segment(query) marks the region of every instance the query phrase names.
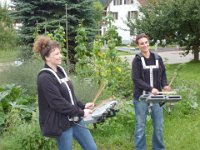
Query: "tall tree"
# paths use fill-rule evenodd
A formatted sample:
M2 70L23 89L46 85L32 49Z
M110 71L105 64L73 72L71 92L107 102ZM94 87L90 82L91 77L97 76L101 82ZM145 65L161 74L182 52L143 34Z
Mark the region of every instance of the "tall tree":
M13 26L13 21L11 16L10 15L10 9L9 11L8 6L5 2L5 4L1 4L0 2L0 40L1 38L0 43L0 49L9 49L15 47L16 41L16 33Z
M34 38L33 34L37 30L41 35L46 31L50 32L56 29L60 25L66 28L66 22L68 27L66 30L68 34L68 51L71 63L74 63L74 56L75 38L76 34L75 30L80 22L91 32L90 36L94 36L97 31L97 25L95 19L96 12L93 8L93 0L37 0L39 1L33 0L12 0L15 10L14 14L16 19L23 24L23 25L20 31L21 35L21 40L22 44L27 45L31 48ZM67 12L66 10L67 7Z
M200 1L198 0L157 0L141 8L141 12L143 13L143 17L138 19L135 21L129 21L129 25L133 31L136 28L138 32L144 32L151 36L155 41L159 40L166 39L167 43L173 43L173 42L178 44L185 50L185 54L188 54L190 50L193 52L195 61L199 61L200 43Z

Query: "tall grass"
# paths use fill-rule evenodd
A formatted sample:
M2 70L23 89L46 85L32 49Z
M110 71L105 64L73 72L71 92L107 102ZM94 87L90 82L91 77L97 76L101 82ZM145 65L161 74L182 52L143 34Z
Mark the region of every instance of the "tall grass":
M30 60L23 63L23 64L19 66L12 65L6 66L8 67L4 69L3 73L1 73L0 83L1 85L10 84L14 84L22 86L25 89L27 89L29 94L36 94L36 80L37 74L42 67L43 67L43 63L41 61L37 60Z
M15 48L11 49L8 49L0 50L0 63L11 62L12 62L18 59L19 53L20 55L20 50L19 50Z
M27 89L27 92L32 95L32 94L35 95L36 93L36 80L38 72L43 68L44 64L44 63L41 59L36 57L37 58L29 59L31 60L26 60L22 65L18 66L17 66L12 63L3 63L4 65L3 71L0 74L0 83L1 85L10 84L14 84L22 86L25 89ZM91 79L81 79L77 77L72 74L70 74L70 77L73 82L74 87L76 95L78 99L84 102L92 101L99 88L98 84L91 81L89 80ZM103 98L107 98L109 97L103 96L107 94L102 94ZM64 68L68 67L67 66L66 67L63 63Z
M200 62L191 62L189 63L182 64L178 72L177 71L177 75L176 79L172 85L172 87L180 86L180 85L185 82L182 81L188 81L186 82L194 83L194 85L195 86L191 87L194 92L195 90L199 99L200 102L200 76L199 78L200 74ZM172 65L168 65L168 73L171 79L172 75L173 76L175 69L176 71L177 65L178 64L174 64Z

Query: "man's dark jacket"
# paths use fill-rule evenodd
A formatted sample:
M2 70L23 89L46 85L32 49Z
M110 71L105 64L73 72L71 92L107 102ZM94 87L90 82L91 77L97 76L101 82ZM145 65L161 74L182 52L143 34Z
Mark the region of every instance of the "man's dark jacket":
M151 92L152 88L156 88L160 91L161 91L163 87L167 85L167 81L165 67L162 59L159 55L155 54L152 52L150 52L150 56L147 60L144 56L146 65L155 65L155 60L158 59L159 63L159 68L153 70L154 87L151 87L150 84L150 71L148 70L144 70L142 64L141 58L141 54L136 54L134 60L133 58L132 67L132 77L134 90L133 97L137 101L142 94L144 92L142 91Z

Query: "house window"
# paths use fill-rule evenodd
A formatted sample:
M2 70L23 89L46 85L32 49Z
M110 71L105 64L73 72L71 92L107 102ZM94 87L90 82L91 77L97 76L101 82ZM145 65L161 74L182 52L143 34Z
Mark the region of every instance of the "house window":
M102 34L103 36L106 32L106 28L104 26L103 30L103 34Z
M138 12L136 11L128 11L128 19L137 19L138 17Z
M124 4L133 4L134 0L124 0Z
M122 5L122 0L114 0L114 5Z
M118 12L112 12L114 20L118 20Z

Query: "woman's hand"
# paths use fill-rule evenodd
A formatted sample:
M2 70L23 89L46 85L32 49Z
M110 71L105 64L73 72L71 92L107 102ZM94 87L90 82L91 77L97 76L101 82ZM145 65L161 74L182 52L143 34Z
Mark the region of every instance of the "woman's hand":
M85 109L88 109L93 110L94 106L94 103L90 102L85 104Z
M84 109L84 117L86 117L90 115L90 113L91 115L93 111L89 109Z

